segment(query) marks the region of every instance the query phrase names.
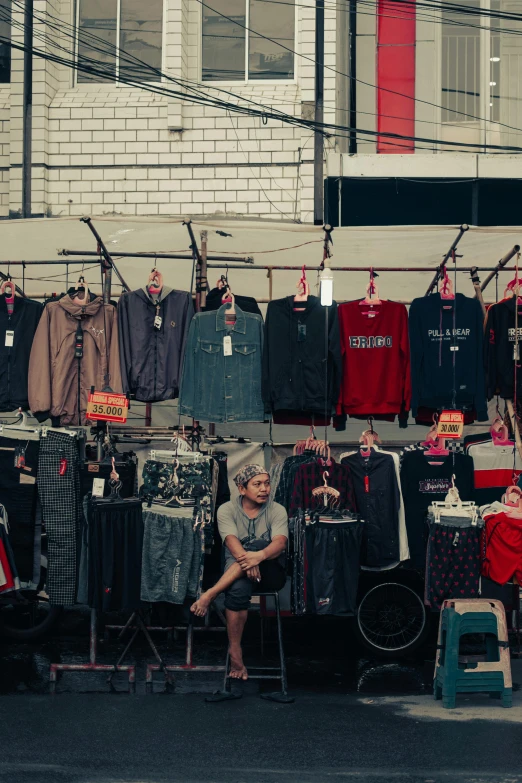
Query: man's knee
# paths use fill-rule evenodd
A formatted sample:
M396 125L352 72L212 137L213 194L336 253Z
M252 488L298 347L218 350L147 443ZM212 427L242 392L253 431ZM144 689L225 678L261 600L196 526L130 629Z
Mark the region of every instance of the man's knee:
M286 585L286 571L281 565L281 564L274 560L275 561L265 561L260 564L261 581L257 588L261 591L274 592L278 592Z
M249 579L245 577L241 577L234 582L225 592L225 608L234 611L241 611L249 608L252 594L252 584Z

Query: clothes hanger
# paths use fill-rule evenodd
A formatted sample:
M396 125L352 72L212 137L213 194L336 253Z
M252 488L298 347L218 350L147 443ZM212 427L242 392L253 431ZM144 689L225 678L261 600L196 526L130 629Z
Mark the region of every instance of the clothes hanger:
M437 438L437 440L432 443L431 447L424 452L424 456L428 458L436 456L440 457L444 456L445 457L449 455L449 451L446 447L446 440L443 438ZM442 463L430 462L430 464L444 464Z
M83 272L79 277L76 289L74 289L71 295L71 298L84 303L88 301L89 288L84 276Z
M147 289L150 295L156 296L160 294L162 290L163 286L163 276L161 272L154 266L149 275L147 285Z
M442 300L454 300L455 298L453 287L453 284L448 274L446 265L444 267L444 273L441 279L441 283L439 291Z
M472 525L475 525L478 519L478 508L475 502L471 501L462 501L458 489L455 484L455 474L452 477L452 486L446 496L444 501L434 501L431 505L431 510L437 523L440 523L441 516L444 516L444 511L447 512L446 516L455 516L461 518L467 518L471 519Z
M8 272L7 279L0 285L0 294L5 296L6 305L14 305L15 295L16 291L16 287L12 280L11 276ZM6 288L10 288L9 293L6 293Z
M306 267L304 264L302 267L302 274L300 279L297 284L297 288L298 292L294 297L294 306L293 308L294 312L302 312L307 308L301 307L296 307L295 304L299 302L304 302L306 303L310 294L310 289L309 284L307 280L306 273Z
M375 283L375 279L378 275L373 271L373 267L370 267L370 280L366 288L366 297L358 303L362 307L368 307L371 309L361 313L370 317L374 317L377 313L370 308L381 306L382 302L379 296L379 292L377 284Z
M433 415L433 424L427 434L425 441L421 442L421 445L424 446L429 447L436 444L437 440L438 418L438 414L435 412Z
M492 441L495 446L504 447L515 447L515 442L509 439L509 431L502 418L497 413L497 415L490 429L490 433L492 437Z
M312 496L317 499L322 498L322 503L324 507L336 508L338 506L340 498L340 492L335 488L328 486L327 481L329 475L328 471L323 471L323 479L324 483L322 486L314 488L312 491Z
M375 443L383 444L377 432L373 428L373 418L369 417L367 421L370 428L364 431L359 439L359 443L361 443L360 452L364 457L369 457L371 453L371 449Z

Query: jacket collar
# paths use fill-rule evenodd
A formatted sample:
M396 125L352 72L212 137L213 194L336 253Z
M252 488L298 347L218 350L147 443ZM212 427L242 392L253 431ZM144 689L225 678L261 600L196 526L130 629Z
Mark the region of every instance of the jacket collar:
M263 504L259 506L259 511L255 518L250 518L246 513L243 508L242 500L242 496L239 494L236 498L236 504L241 512L250 522L254 521L254 522L258 520L261 516L268 508L271 502L270 496L267 501Z
M89 316L95 316L103 306L103 300L101 297L97 297L87 302L87 303L73 299L68 295L66 295L59 300L59 306L73 317L78 318Z
M238 307L237 303L235 304L236 316L236 322L231 327L227 327L225 318L225 314L230 304L226 303L217 310L216 317L216 331L222 331L229 328L233 331L245 334L246 332L246 320L244 312Z

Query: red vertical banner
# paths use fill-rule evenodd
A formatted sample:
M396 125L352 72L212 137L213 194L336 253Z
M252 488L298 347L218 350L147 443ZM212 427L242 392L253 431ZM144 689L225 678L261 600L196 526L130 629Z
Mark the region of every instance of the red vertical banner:
M379 134L393 134L409 137L415 136L415 56L416 34L416 15L415 0L410 3L390 0L378 0L377 41L377 130ZM377 153L382 154L405 154L414 153L414 142L406 139L395 139L382 135L377 136Z

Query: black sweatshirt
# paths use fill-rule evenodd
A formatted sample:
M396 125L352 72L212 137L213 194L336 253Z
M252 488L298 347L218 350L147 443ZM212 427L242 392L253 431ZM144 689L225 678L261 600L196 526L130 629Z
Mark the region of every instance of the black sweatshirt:
M454 407L465 410L475 409L479 421L488 421L483 360L483 319L482 310L478 300L457 293L455 300L444 300L437 294L416 299L412 302L409 313L412 389L412 412L415 417L419 406L437 409ZM452 389L455 385L455 401Z
M29 409L28 394L28 375L29 359L34 336L43 310L43 305L36 301L15 296L13 315L8 314L5 294L0 299L0 411L7 412L15 410L20 407L25 410ZM7 332L13 332L12 339L12 346L6 343L11 343L11 336L7 337Z
M334 411L339 397L342 369L340 338L337 306L335 302L329 307L322 306L318 298L310 295L306 302L300 302L296 305L305 308L300 312L294 311L294 296L269 302L266 315L263 360L262 394L266 411L289 410L295 412L306 412L330 416Z
M514 395L515 367L515 356L514 352L516 347L515 331L516 315L516 297L502 301L490 307L486 321L484 350L488 399L492 399L497 392L503 399L513 399ZM519 306L518 319L518 330L519 356L522 357L522 309ZM520 393L521 374L518 369L517 385ZM520 360L516 363L520 366Z

